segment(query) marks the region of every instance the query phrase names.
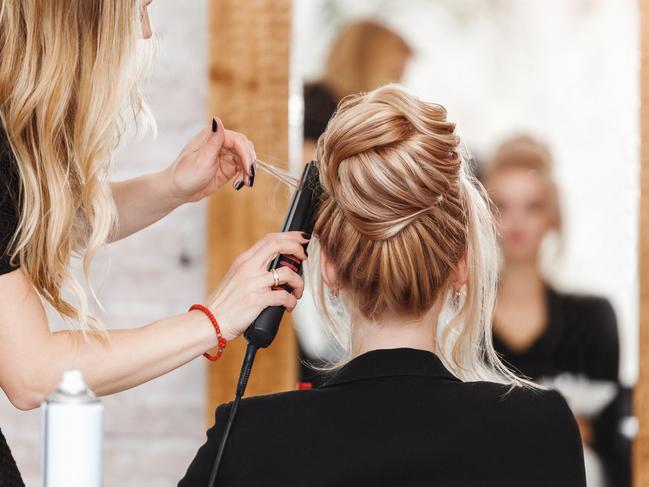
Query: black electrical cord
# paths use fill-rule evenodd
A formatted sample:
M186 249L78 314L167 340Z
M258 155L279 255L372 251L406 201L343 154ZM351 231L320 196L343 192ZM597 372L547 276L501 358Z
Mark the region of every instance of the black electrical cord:
M285 310L284 306L273 306L263 310L246 331L245 336L249 343L246 350L235 396L219 446L207 487L214 487L218 471L230 432L233 425L240 401L244 394L256 353L259 348L266 348L271 344L276 335ZM297 231L309 234L313 231L314 214L322 192L319 181L319 174L316 161L311 161L305 165L300 185L293 197L282 228L282 232ZM268 271L286 266L300 273L302 264L292 256L279 255L269 264ZM287 283L273 289L281 288L291 294L293 290ZM303 246L306 252L307 243Z
M251 343L249 343L246 350L238 382L235 398L232 404L222 438L221 439L215 460L208 483L208 487L214 487L220 464L227 442L238 408L239 403L244 394L258 347Z

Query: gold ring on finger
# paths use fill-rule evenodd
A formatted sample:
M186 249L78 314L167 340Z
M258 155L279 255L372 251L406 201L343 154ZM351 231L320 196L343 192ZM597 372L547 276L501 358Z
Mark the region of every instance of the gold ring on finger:
M277 270L273 268L272 271L274 282L274 287L279 287L279 279L278 275Z

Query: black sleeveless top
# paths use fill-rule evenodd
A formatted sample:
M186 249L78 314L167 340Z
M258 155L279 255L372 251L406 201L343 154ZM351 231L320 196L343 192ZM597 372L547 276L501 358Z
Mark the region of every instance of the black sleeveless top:
M18 198L19 178L13 157L3 129L0 126L0 276L16 269L10 262L8 245L17 227L18 221ZM22 479L4 436L0 429L0 487L25 487Z

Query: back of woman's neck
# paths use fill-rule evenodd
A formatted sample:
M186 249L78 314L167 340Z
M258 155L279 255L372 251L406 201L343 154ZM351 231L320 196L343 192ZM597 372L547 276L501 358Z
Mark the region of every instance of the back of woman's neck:
M376 320L370 320L360 317L353 317L352 326L352 351L354 357L373 350L403 348L411 348L435 352L435 332L438 314L430 312L418 319L402 317L393 317Z

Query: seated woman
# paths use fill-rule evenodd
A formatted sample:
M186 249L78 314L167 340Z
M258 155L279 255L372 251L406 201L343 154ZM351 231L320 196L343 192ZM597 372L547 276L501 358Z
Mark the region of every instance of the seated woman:
M324 194L313 231L321 249L312 249L310 261L319 257L317 281L320 298L332 321L332 331L349 352L348 360L322 388L243 399L215 483L220 486L280 485L285 486L500 486L585 487L583 455L577 424L562 396L517 379L498 359L491 340L491 319L496 291L497 255L494 221L480 184L468 177L454 124L447 121L444 107L422 102L394 84L369 93L344 99L318 143L317 153ZM206 486L229 411L229 404L218 407L214 424L179 486ZM322 283L331 291L325 300Z

